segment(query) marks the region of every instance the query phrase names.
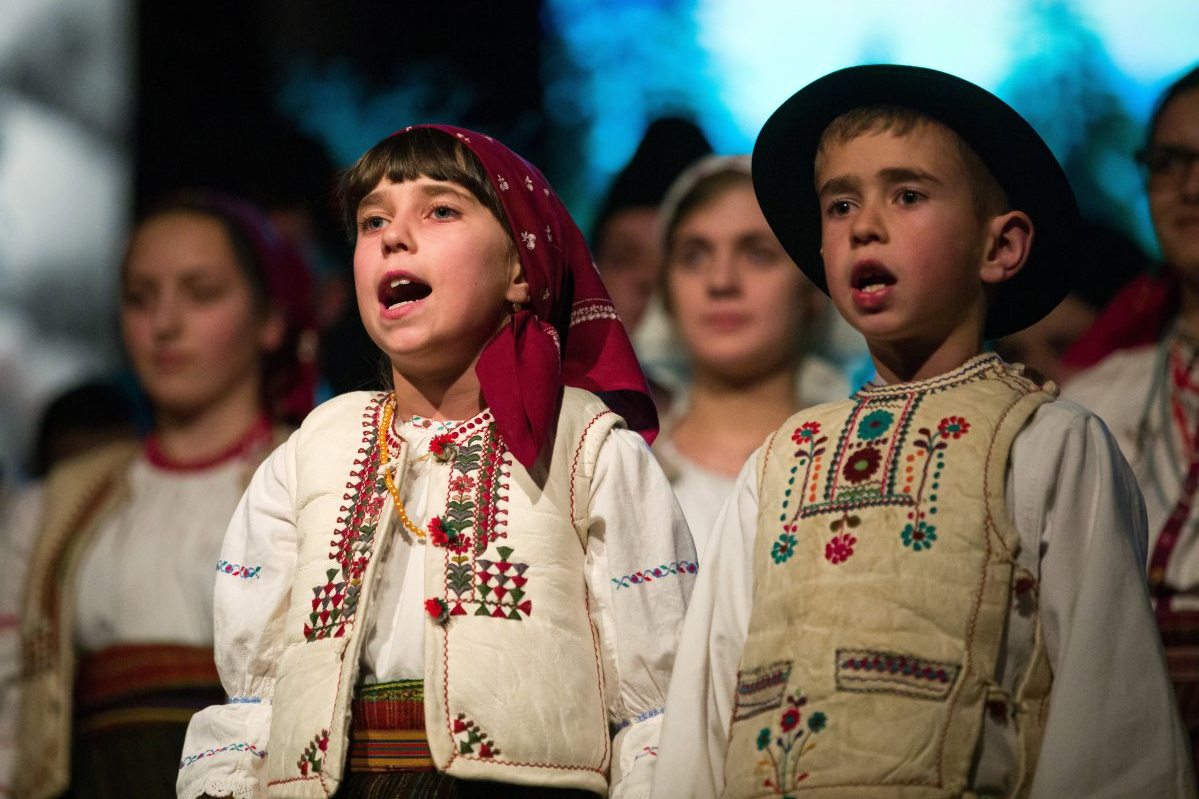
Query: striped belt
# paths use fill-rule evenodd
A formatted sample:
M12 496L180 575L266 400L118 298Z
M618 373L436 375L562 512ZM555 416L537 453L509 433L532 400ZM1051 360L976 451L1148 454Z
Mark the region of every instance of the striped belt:
M224 694L210 649L178 645L148 644L128 644L114 646L83 656L75 685L76 731L87 733L136 725L170 723L186 724L196 711L209 705L222 703Z
M435 769L428 744L423 709L423 680L405 680L392 682L360 686L352 703L352 722L350 746L350 770L356 772L431 771Z

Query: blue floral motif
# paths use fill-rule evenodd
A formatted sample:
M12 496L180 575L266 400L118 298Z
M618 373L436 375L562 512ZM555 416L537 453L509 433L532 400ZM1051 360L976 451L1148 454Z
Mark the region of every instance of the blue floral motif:
M781 564L787 561L794 555L797 539L795 535L788 533L783 533L773 545L771 553L772 558L776 564Z
M914 526L910 524L905 525L902 535L902 539L905 546L909 547L915 552L932 548L932 544L936 539L935 526L920 521Z
M858 437L863 440L874 440L886 434L894 421L894 415L889 411L882 409L876 409L862 418L858 426Z

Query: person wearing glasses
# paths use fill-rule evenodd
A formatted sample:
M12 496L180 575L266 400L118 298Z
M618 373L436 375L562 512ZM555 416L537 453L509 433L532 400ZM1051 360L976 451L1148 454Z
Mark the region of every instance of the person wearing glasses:
M1101 316L1094 328L1067 353L1067 360L1096 363L1069 382L1062 395L1092 409L1107 423L1134 471L1145 500L1149 527L1148 578L1174 687L1191 739L1193 752L1199 754L1199 513L1193 509L1199 484L1199 69L1197 65L1165 90L1151 118L1146 147L1137 156L1145 171L1149 208L1164 263L1159 273L1135 280Z

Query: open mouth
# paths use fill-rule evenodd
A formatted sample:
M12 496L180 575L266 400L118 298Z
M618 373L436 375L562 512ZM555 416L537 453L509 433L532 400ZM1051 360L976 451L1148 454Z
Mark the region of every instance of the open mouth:
M851 286L857 291L868 294L880 291L896 283L896 278L882 265L875 263L863 263L855 267L852 275Z
M416 302L430 295L432 290L430 286L410 277L394 276L384 280L380 285L378 297L382 305L389 310L411 302Z

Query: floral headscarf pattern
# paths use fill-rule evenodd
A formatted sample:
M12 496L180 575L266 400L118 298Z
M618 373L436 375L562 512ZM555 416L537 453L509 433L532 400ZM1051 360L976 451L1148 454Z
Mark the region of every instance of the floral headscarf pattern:
M490 136L453 126L425 125L456 137L478 157L504 208L530 290L530 299L485 347L475 367L485 399L508 448L523 465L532 466L553 428L563 386L573 386L595 393L651 444L658 430L657 415L634 351L577 225L539 170Z

